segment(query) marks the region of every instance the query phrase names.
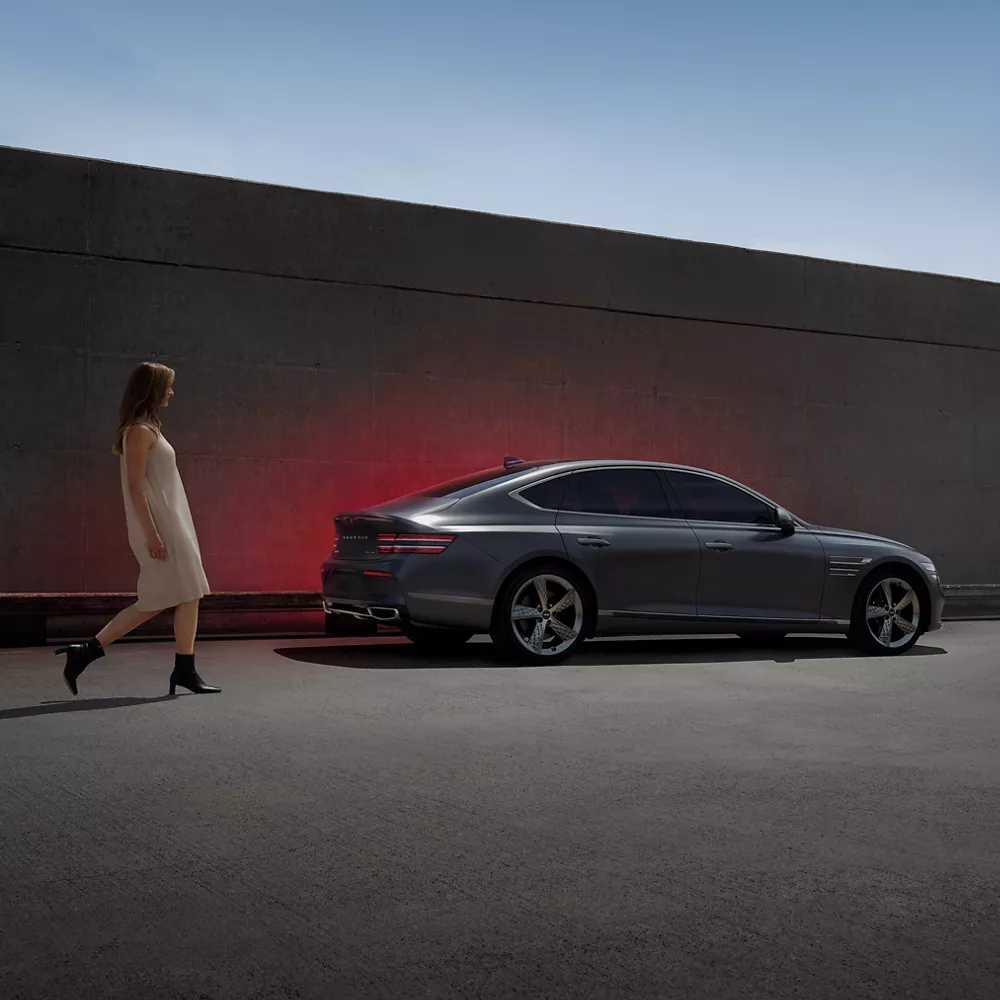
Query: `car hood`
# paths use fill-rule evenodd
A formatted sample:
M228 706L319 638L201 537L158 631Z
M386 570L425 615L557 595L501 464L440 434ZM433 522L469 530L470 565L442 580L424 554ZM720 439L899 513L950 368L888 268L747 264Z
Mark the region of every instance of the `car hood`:
M895 539L857 531L826 526L810 525L811 530L818 534L857 540L878 542L906 549L915 552L919 551L907 544Z

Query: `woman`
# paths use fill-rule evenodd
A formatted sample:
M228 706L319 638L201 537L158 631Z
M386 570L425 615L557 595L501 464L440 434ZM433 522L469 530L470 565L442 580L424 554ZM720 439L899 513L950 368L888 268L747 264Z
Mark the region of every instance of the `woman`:
M130 375L120 407L119 424L113 453L121 455L121 479L130 547L140 565L136 603L122 611L91 640L57 648L57 655L68 653L63 675L72 695L77 695L77 678L90 663L103 656L108 645L167 608L174 608L175 666L168 682L171 696L179 685L194 693L216 693L222 689L205 684L195 669L194 648L200 598L210 593L186 496L176 465L174 450L160 432L159 408L168 406L176 372L162 364L143 362Z

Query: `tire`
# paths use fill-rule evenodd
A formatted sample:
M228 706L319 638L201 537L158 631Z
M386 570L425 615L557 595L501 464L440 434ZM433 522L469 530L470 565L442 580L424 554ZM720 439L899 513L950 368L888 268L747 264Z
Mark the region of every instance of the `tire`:
M562 662L577 651L590 633L594 611L589 587L581 576L569 567L556 564L530 567L514 574L503 588L494 610L491 638L505 657L519 663L538 665Z
M402 634L416 646L423 650L430 652L447 652L455 650L466 644L475 633L468 630L452 628L416 625L411 623L404 623L399 626Z
M853 607L849 638L858 649L869 655L900 655L909 651L923 634L930 611L916 579L904 570L887 569L877 571L865 580L857 593Z
M336 637L376 636L378 632L377 622L354 618L348 615L325 612L325 634Z

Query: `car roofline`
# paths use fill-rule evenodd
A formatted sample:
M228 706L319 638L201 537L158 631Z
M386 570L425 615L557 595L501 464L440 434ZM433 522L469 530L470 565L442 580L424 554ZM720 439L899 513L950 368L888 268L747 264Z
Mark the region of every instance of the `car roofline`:
M603 467L639 467L666 468L703 473L728 478L710 469L669 462L638 459L609 459L590 458L586 459L541 459L525 463L532 465L532 469L526 469L525 474L536 471L558 469L566 470L570 468Z
M751 494L767 504L784 510L802 527L811 527L810 523L786 508L776 501L760 493L749 486L724 474L706 468L661 461L618 459L574 459L572 460L537 460L541 463L523 471L523 475L543 481L569 472L585 470L592 468L647 468L688 472L705 475L722 481ZM513 486L510 482L485 487L484 491ZM508 489L509 494L526 488L528 484Z

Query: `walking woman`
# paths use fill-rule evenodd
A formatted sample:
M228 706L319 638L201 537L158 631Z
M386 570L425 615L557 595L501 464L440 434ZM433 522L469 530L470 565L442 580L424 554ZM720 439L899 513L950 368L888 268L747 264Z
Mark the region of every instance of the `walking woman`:
M122 611L91 640L57 648L56 655L67 654L63 677L73 695L77 695L77 679L90 663L104 656L106 647L165 609L174 608L175 666L168 682L171 696L179 685L194 693L216 693L222 689L206 684L195 670L194 649L200 598L210 593L185 492L177 469L175 451L162 435L158 409L168 406L176 373L165 365L143 362L132 371L123 396L113 453L120 455L121 478L129 542L140 567L136 603Z

